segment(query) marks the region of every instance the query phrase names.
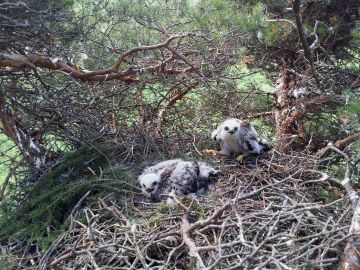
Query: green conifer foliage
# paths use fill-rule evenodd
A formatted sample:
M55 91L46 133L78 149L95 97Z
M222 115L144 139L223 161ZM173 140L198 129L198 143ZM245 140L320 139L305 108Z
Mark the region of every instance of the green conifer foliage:
M25 195L21 201L11 206L5 204L2 209L4 214L0 217L0 235L19 239L26 238L30 241L44 241L44 245L51 242L61 231L62 224L66 223L68 217L72 209L83 195L89 191L94 195L98 196L100 192L112 192L122 195L122 200L126 199L126 193L134 189L133 177L125 172L127 170L110 170L101 177L92 174L100 175L105 168L109 166L108 159L109 154L112 149L107 146L98 144L91 146L84 146L73 152L65 154L61 163L43 174L34 185L30 185L23 191Z

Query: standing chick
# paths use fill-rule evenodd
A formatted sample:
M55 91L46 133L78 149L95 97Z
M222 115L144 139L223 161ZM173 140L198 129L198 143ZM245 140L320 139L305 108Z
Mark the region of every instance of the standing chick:
M245 156L252 154L259 154L263 152L268 150L268 147L264 144L258 141L257 137L257 133L254 127L250 123L234 118L230 118L221 123L218 128L213 131L211 135L212 140L219 142L221 150L220 154L228 156L232 154L241 154Z

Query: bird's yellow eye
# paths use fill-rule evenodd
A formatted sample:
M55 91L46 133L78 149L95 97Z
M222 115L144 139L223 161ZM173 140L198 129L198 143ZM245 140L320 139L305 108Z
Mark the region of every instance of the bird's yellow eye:
M230 129L228 127L224 127L226 128L224 129L228 131Z

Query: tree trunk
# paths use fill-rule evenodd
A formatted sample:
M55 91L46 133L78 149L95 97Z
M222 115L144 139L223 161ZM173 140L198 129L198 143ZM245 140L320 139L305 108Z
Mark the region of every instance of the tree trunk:
M295 76L289 72L286 67L281 70L276 83L275 92L275 114L276 128L275 132L276 138L275 148L280 151L284 152L296 149L304 143L304 139L302 121L301 121L305 114L305 104L304 100L293 98L292 91L295 84Z

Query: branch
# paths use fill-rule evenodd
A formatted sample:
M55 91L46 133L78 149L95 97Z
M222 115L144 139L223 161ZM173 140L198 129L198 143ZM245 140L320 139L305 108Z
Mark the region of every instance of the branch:
M38 169L42 167L45 163L48 157L48 154L45 149L40 140L30 134L29 134L28 130L24 128L21 122L21 118L17 115L6 109L5 93L1 91L0 96L0 127L6 136L10 139L15 142L25 159L34 167ZM11 87L16 87L16 80Z
M107 69L95 71L87 71L79 67L75 64L68 64L58 59L38 54L30 54L24 55L20 54L0 53L0 68L5 67L17 69L24 69L30 67L34 69L39 68L43 68L60 71L70 75L72 77L84 81L101 81L120 80L130 83L138 81L136 75L143 73L152 73L152 72L164 74L180 74L191 71L194 71L201 75L197 69L199 68L190 63L182 57L180 57L188 67L180 68L170 67L172 68L166 68L166 64L176 59L180 54L168 46L173 40L195 35L194 33L186 32L171 36L163 42L161 43L145 46L140 46L130 49L119 56L115 64L111 67ZM131 67L125 70L118 70L120 66L126 58L139 52L149 51L159 49L164 48L172 52L171 56L161 61L158 64L140 67Z
M125 225L130 227L131 225L131 223L122 213L116 206L113 202L113 204L112 206L108 206L103 198L99 198L99 203L101 207L102 208L112 213L115 218L121 220Z
M334 146L338 149L341 150L343 150L352 143L359 139L360 137L360 132L358 133L352 134L342 139L336 141L333 145ZM332 144L328 144L327 146L317 151L316 156L316 157L320 159L325 157L328 155L328 151L331 149L333 149Z
M191 233L189 229L190 225L188 220L189 212L187 211L183 216L182 221L180 227L180 231L183 241L183 242L189 249L190 262L190 266L194 269L206 269L206 268L199 254L199 250L194 241L191 237Z
M52 254L58 247L64 238L68 236L71 233L75 226L75 219L78 213L77 212L78 209L91 192L92 191L87 191L86 194L81 197L72 210L68 218L70 221L69 229L60 235L51 245L45 253L41 258L38 265L37 270L42 270L47 268L48 262L49 259ZM74 250L72 248L71 252L71 256ZM57 262L56 263L52 262L51 265L55 265Z
M144 103L143 98L143 92L144 86L142 85L140 85L137 90L135 94L135 102L137 106L139 113L139 123L141 127L143 127L145 126L146 118L146 112Z
M203 270L207 269L199 253L200 252L212 250L216 250L216 247L212 246L208 246L200 247L197 246L192 238L192 235L195 229L202 228L215 221L219 218L226 209L230 208L231 204L226 204L222 207L213 213L210 217L205 220L200 221L193 223L195 224L190 225L189 218L190 212L192 208L193 204L195 200L193 199L188 207L184 205L178 200L173 192L168 195L176 204L183 208L185 212L182 218L179 230L179 234L181 235L183 244L184 244L189 248L190 264L191 269L199 269Z
M360 159L359 157L351 158L343 151L335 147L331 143L327 147L343 156L347 163L346 169L343 181L341 183L344 187L352 203L353 215L348 235L351 237L348 241L345 247L344 252L339 265L339 269L344 270L356 269L360 269L360 249L359 245L360 237L360 201L359 196L352 186L351 184L352 176L353 171L356 164Z
M199 83L197 82L186 87L186 89L182 90L180 90L169 99L159 111L156 122L156 134L157 136L161 136L162 132L162 128L164 121L165 116L167 111L179 100L180 100L190 91ZM177 87L178 85L174 86Z
M301 42L304 52L306 59L309 61L312 73L315 80L318 86L320 85L320 82L315 72L315 70L313 60L313 53L310 48L308 43L307 40L306 34L304 29L300 15L300 0L293 0L293 10L295 17L296 25L298 32L299 38Z
M248 120L257 118L261 117L270 116L274 115L274 112L270 111L266 112L255 113L250 115L249 115L243 118L244 120Z
M131 67L123 71L114 71L112 68L98 71L85 71L75 65L69 65L60 60L55 60L45 56L32 54L26 55L14 54L0 53L0 67L9 67L19 69L23 69L28 67L35 68L47 68L45 69L60 71L69 75L75 79L78 79L84 81L105 81L118 80L130 83L137 82L138 80L135 76L141 73L151 73L151 72L174 75L179 74L186 73L193 70L193 67L189 67L181 69L173 68L164 68L164 63L173 59L172 56L159 64L141 68L133 68Z
M293 0L293 10L295 17L296 27L298 32L299 38L302 44L304 51L305 56L311 63L312 61L312 54L308 44L306 35L302 22L300 15L300 0Z
M182 38L188 36L192 36L195 34L188 32L180 34L170 36L167 40L162 43L157 44L153 45L143 46L139 46L135 48L133 48L125 52L119 56L117 61L111 69L108 70L113 71L119 68L120 64L122 63L125 58L131 55L141 51L145 51L157 49L165 47L168 48L168 46L174 39L178 38Z
M5 198L4 193L5 195L6 188L11 178L15 173L18 168L22 165L23 161L23 159L16 161L16 163L14 167L10 169L7 175L3 180L2 182L3 182L1 187L0 194L0 201L1 201Z
M166 68L166 64L175 59L177 56L184 60L175 50L170 48L169 45L173 40L189 36L194 36L195 34L190 32L180 33L181 34L172 35L166 40L161 43L145 46L139 46L128 50L120 55L114 65L107 69L95 71L87 71L84 69L80 68L75 64L67 64L58 59L53 59L49 57L38 54L30 54L26 55L18 54L0 53L0 67L7 67L19 69L30 67L34 69L39 68L44 68L52 70L57 70L65 73L76 79L87 81L106 81L117 80L124 81L129 83L139 81L135 76L138 74L148 72L148 73L155 72L165 74L180 74L185 72L194 71L200 74L196 67L189 63L185 59L185 63L189 65L189 67L180 69L172 68ZM171 51L173 54L156 65L146 66L139 68L131 67L126 70L120 71L118 70L120 66L126 58L139 52L149 51L158 49L165 48Z
M315 39L312 44L311 44L309 48L312 54L314 50L319 46L320 42L319 38L317 34L317 32L318 26L320 22L318 21L316 21L313 32L310 34L312 35L316 38Z

